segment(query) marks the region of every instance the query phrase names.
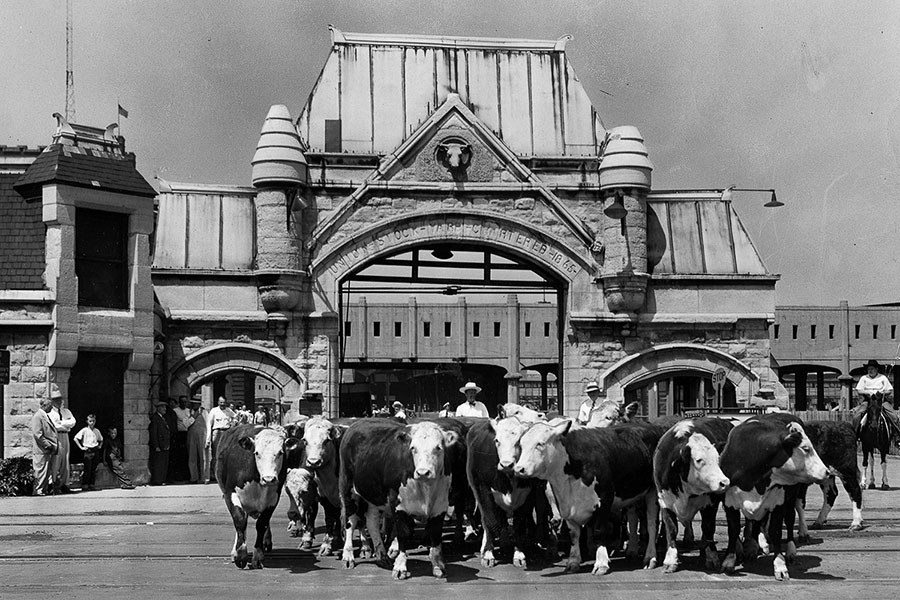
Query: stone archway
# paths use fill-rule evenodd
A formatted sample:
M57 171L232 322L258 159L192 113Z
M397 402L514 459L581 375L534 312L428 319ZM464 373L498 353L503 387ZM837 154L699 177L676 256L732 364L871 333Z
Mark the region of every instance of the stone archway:
M749 366L725 352L699 344L666 344L650 348L622 359L605 371L601 377L600 384L608 399L623 401L625 396L625 389L630 385L668 373L683 371L691 371L711 374L720 368L725 370L727 379L734 386L737 397L742 400L748 400L758 387L759 377Z
M217 374L237 370L244 371L267 378L280 388L282 396L298 401L306 387L304 379L296 367L283 357L265 348L251 344L233 342L218 344L199 350L186 357L173 368L169 377L169 388L174 396L187 395L194 386L209 379Z

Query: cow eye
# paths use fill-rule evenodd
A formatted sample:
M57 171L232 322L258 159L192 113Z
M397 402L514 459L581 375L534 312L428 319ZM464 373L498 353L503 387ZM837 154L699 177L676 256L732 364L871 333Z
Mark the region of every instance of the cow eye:
M495 440L495 446L499 447L500 445L500 441L496 439Z
M545 443L543 442L539 442L536 444L536 448L539 449L544 449L545 445Z

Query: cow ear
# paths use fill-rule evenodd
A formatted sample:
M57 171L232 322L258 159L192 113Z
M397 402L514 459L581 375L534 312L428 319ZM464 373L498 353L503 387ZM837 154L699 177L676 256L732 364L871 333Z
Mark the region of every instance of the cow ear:
M404 444L409 444L411 441L410 428L411 427L407 426L397 431L397 438L400 442Z
M302 425L290 424L284 428L287 436L294 438L302 438L304 433L304 429Z
M679 456L681 461L680 469L682 478L686 480L692 463L692 456L690 447L686 443L679 452ZM676 467L675 461L673 461L673 467Z
M344 430L342 427L336 426L332 426L331 434L331 438L334 442L340 440L343 434Z
M563 436L567 434L570 429L572 425L572 419L567 419L553 426L553 430L555 434L559 436Z
M537 418L541 420L546 420L546 413L542 412L538 412L540 413L537 413Z
M503 419L507 416L506 413L505 404L502 404L498 405L498 411L497 420Z
M303 445L301 441L293 437L288 437L283 444L283 448L286 453L290 453L295 451L299 449Z
M451 446L457 443L459 439L457 432L451 430L443 432L443 436L445 441L445 446Z
M638 402L634 401L625 406L623 410L623 415L626 421L629 421L633 419L637 413L640 406Z
M791 451L796 448L801 444L803 438L803 434L797 431L793 431L784 438L782 442L782 446L787 450Z
M238 441L238 445L245 450L252 452L255 448L254 438L249 436L242 436Z

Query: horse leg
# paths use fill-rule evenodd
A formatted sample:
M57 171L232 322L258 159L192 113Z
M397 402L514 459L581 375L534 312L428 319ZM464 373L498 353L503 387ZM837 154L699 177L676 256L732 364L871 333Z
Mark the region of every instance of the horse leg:
M887 466L886 457L887 451L882 449L881 454L882 482L881 490L889 490L890 488L888 484L887 473Z

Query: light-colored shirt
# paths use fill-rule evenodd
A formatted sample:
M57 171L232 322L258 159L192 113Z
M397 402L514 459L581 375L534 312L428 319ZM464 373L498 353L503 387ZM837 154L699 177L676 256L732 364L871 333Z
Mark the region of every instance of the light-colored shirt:
M595 400L588 399L581 404L577 418L577 421L582 424L585 424L589 422L592 411L596 409L600 405L601 401L599 397Z
M482 417L487 418L489 415L487 408L482 402L476 400L474 403L470 404L468 401L464 402L457 407L455 415L458 417Z
M856 387L856 391L860 394L867 396L880 392L886 395L892 394L893 388L887 377L883 374L879 374L872 378L866 374L861 377ZM866 401L868 398L864 398Z
M78 444L85 449L98 449L103 442L103 436L97 428L92 429L86 426L79 431L74 437L74 439Z
M191 415L190 409L186 407L182 409L180 406L173 409L177 417L177 430L181 432L185 432L188 430L194 419Z
M207 421L208 425L208 439L211 439L212 431L227 429L231 427L235 418L235 413L228 408L222 409L217 406L212 408L209 412Z
M69 433L76 423L76 420L72 412L68 409L64 407L53 407L48 415L59 433Z

